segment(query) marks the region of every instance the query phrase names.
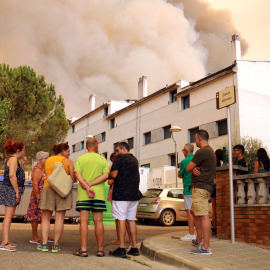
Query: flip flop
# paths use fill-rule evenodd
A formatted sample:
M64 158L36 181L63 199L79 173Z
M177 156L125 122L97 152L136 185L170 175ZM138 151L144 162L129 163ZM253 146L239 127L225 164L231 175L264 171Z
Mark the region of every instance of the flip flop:
M111 241L112 244L114 244L118 245L120 243L116 240Z
M88 255L87 251L81 251L81 249L78 250L72 254L75 256L86 257L88 257Z
M105 255L104 251L102 250L98 250L96 256L99 257L104 257Z
M33 244L40 244L42 241L41 240L37 241L32 240L28 241Z
M54 241L54 239L50 237L49 236L47 242L49 242L53 243Z

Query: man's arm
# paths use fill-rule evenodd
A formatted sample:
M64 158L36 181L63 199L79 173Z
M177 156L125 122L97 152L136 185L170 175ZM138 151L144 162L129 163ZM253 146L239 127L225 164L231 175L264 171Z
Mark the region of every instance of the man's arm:
M115 179L118 175L118 170L113 170L115 171L111 171L109 175L109 179Z
M199 167L197 167L197 164L196 164L191 161L186 168L187 173L188 172L192 172L195 176L199 176L200 174Z
M109 176L109 173L107 172L103 172L103 173L102 175L98 177L94 180L90 182L88 182L89 187L99 184L107 180Z
M90 188L87 181L83 178L82 177L81 172L79 171L75 171L75 176L76 178L84 189L86 189L87 192L89 197L95 197L95 193L93 189Z

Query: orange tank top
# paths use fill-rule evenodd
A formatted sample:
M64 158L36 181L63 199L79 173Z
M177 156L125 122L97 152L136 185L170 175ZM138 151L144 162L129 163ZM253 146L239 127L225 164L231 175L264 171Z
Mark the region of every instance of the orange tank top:
M44 187L46 187L50 186L50 185L47 180L48 177L52 174L54 167L55 162L62 162L64 163L64 168L67 174L70 175L69 170L66 164L66 161L62 161L67 158L60 155L58 156L54 156L50 157L46 160L44 169L45 169L46 176L46 180L44 182Z

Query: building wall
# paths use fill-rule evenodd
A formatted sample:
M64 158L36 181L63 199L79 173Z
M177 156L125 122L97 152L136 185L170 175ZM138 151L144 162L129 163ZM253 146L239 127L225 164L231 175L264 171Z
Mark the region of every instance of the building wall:
M248 135L254 137L260 138L270 151L270 126L269 128L270 111L270 62L237 61L238 70L237 74L238 86L239 112L240 130L240 136Z

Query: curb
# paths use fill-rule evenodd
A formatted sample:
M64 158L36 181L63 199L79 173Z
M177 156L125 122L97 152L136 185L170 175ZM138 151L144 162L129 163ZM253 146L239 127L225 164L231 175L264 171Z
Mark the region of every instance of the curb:
M185 267L192 270L210 270L210 268L200 265L184 258L159 249L158 249L151 244L151 239L155 237L151 237L146 239L141 243L141 245L140 250L141 254L145 256L154 261L156 261L178 267Z

